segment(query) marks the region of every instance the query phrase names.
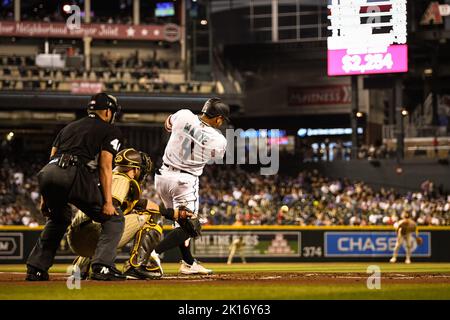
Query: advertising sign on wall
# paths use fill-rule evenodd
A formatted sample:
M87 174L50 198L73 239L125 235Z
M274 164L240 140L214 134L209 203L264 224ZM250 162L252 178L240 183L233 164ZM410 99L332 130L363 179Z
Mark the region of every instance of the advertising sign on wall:
M353 256L364 257L388 257L392 256L396 242L396 232L325 232L324 235L325 257L349 257ZM411 238L411 249L413 257L427 257L431 256L431 236L429 232L421 232L420 235L423 239L422 245L418 246L413 236ZM405 256L405 244L399 249L399 256Z
M30 22L20 22L0 21L0 36L27 37L31 37L70 38L77 38L90 37L94 39L131 40L138 40L155 41L160 40L172 42L179 41L181 33L179 26L174 24L156 25L135 25L109 24L100 24L96 23L88 24L81 24L79 28L69 29L66 24L62 23Z
M311 87L288 87L288 106L299 106L322 105L351 105L351 85L343 85L334 85Z
M0 259L23 259L23 233L12 233L0 232Z
M237 238L242 239L240 246L243 254L248 262L333 262L346 261L365 262L381 261L387 262L392 255L396 240L395 232L391 228L349 227L332 228L287 226L251 227L247 226L243 228L227 226L217 227L205 226L201 236L191 242L191 249L194 256L205 262L226 262L229 255L232 243ZM25 263L40 234L42 228L19 229L9 228L2 229L0 225L0 263ZM450 262L450 252L445 244L450 242L450 227L423 227L419 234L423 239L423 244L418 247L413 235L412 243L412 257L414 262ZM71 263L76 256L69 247L67 241L62 239L55 258L55 263ZM178 262L182 258L177 247L164 253L162 257L163 262ZM122 262L128 259L133 243L132 241L118 251L117 262ZM404 258L405 252L405 247L400 249L399 256ZM166 226L165 233L170 232L171 228Z
M246 257L298 257L301 253L301 239L300 232L264 231L240 232L208 232L204 231L201 238L195 239L192 250L194 256L203 257L227 257L230 251L230 247L234 239L242 237L243 243L243 251Z

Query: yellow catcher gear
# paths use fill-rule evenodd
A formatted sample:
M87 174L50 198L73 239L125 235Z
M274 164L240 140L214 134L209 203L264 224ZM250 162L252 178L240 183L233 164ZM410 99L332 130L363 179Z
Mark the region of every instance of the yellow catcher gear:
M150 157L146 153L138 151L132 148L127 148L129 149L124 149L119 152L115 157L114 162L116 167L129 168L133 168L140 169L140 173L137 179L140 182L144 180L147 175L151 172L153 164Z

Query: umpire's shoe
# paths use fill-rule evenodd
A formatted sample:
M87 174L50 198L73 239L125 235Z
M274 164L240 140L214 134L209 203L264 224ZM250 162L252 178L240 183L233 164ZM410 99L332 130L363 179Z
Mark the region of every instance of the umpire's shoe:
M33 266L29 265L27 265L27 272L26 279L24 280L31 281L47 281L49 280L49 276L48 272L41 270Z
M99 264L93 264L92 267L92 272L90 278L90 279L94 280L107 281L121 281L126 280L126 276L124 275L118 270L115 267L107 266Z

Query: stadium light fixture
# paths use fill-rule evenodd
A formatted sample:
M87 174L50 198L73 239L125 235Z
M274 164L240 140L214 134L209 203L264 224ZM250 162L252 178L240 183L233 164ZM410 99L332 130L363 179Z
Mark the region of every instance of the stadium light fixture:
M13 133L12 131L8 133L6 137L7 142L8 141L11 141L12 140L14 136L14 131Z
M357 112L356 115L357 118L362 118L363 117L363 113L361 112Z
M63 11L67 13L69 13L71 10L71 6L69 4L65 4L63 7Z
M208 24L208 21L204 19L202 21L201 19L201 23L200 21L201 25L205 25L204 26Z
M402 109L401 113L403 117L404 116L407 116L408 115L408 111L406 109Z

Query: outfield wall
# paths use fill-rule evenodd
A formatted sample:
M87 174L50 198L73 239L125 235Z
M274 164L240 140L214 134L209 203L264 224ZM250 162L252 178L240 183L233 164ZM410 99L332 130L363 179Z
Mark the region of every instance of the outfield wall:
M392 227L350 227L336 226L328 227L266 226L243 226L239 227L223 226L205 226L201 237L193 241L191 248L195 257L202 261L225 262L228 256L231 242L237 237L242 237L243 243L242 249L247 262L315 262L388 261L391 256L395 243L395 234ZM34 228L5 226L0 228L0 263L4 264L13 263L24 263L36 241L43 227ZM450 262L450 227L419 227L420 235L424 240L423 244L419 246L413 241L413 260L425 262ZM66 243L63 239L55 259L55 263L64 263L72 261L75 257ZM164 262L178 262L181 258L176 248L165 253ZM128 253L132 243L130 243L118 253L118 261L122 261L128 258ZM237 253L234 261L239 262L241 256ZM404 256L404 251L402 247L399 256ZM172 227L165 227L166 234Z

